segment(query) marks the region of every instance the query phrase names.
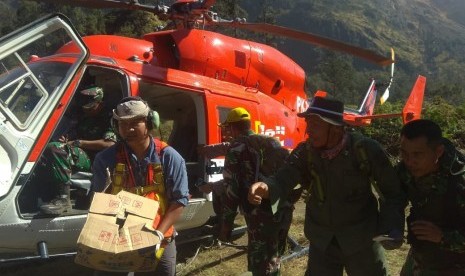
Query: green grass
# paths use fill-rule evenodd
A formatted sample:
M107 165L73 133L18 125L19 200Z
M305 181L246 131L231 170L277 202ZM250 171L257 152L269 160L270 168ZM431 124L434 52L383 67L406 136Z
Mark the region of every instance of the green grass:
M247 265L246 253L241 249L225 246L216 246L209 247L200 247L198 255L192 254L185 262L178 265L178 275L183 276L213 276L220 275L225 276L240 275L246 271ZM293 223L289 232L293 238L302 244L308 245L308 241L303 234L303 229L305 205L304 201L299 201L296 205L296 209L294 212ZM399 275L402 266L410 246L404 244L399 250L386 251L386 258L390 275ZM287 276L291 276L304 275L307 263L307 255L282 263L282 275ZM239 245L247 245L247 236L244 235L234 242ZM242 216L238 216L237 223L242 225L244 222Z

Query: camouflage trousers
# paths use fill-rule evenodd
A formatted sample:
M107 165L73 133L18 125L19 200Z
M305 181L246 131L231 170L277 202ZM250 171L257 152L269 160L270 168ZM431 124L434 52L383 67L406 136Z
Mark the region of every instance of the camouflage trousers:
M248 229L248 250L247 254L248 264L248 271L252 273L254 276L261 275L280 275L281 257L285 252L287 248L287 238L290 225L291 225L293 208L288 208L279 211L274 217L276 218L271 222L269 221L265 222L259 217L245 214L245 217Z
M72 174L78 171L90 172L91 166L91 162L88 156L81 148L67 145L66 143L56 142L50 142L45 150L41 160L42 165L44 170L51 179L50 180L53 184L58 186L64 184L68 184Z
M412 254L412 250L410 249L404 264L400 273L400 276L465 276L465 268L459 269L449 268L445 270L436 270L425 268L423 268L416 263Z

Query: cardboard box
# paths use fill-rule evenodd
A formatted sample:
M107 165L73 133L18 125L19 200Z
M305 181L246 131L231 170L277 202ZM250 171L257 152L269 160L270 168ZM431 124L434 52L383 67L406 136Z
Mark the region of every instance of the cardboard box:
M157 214L159 203L156 201L123 191L115 195L100 193L95 193L91 204L86 222L81 232L77 242L77 254L75 259L75 263L98 270L119 272L142 271L150 271L155 269L155 245L160 243L158 236L152 231L150 231L154 219Z

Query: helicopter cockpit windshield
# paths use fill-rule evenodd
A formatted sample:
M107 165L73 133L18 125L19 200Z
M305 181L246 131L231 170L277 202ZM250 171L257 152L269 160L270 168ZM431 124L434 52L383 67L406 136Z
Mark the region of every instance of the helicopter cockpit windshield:
M29 159L34 160L37 153L31 157L30 155L45 123L70 84L73 77L77 75L79 70L87 59L89 54L85 45L64 16L58 15L51 15L40 19L0 39L0 171L5 172L0 179L0 197L5 196L12 189L17 177L21 174L27 175L31 168L25 165ZM75 43L77 49L74 53L66 55L55 55L55 52L67 42Z
M0 77L0 87L3 87L0 91L0 103L2 107L9 110L20 124L24 125L35 109L40 106L40 102L53 93L63 79L71 64L62 62L36 62L28 65L27 69L21 65L12 70L8 70L4 67L0 69L3 73Z
M63 45L63 41L68 41L72 40L66 30L58 25L54 26L52 25L46 31L42 30L34 30L31 36L34 41L27 44L19 43L13 40L6 43L4 47L4 51L0 55L0 108L17 128L21 129L25 129L38 111L47 100L60 86L70 71L74 62L83 57L78 53L71 55L52 55Z

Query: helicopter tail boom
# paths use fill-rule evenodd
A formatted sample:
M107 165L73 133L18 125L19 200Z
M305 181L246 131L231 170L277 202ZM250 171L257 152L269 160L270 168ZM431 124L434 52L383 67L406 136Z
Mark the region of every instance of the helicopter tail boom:
M413 120L420 119L424 96L424 93L426 85L426 77L419 75L414 85L401 113L395 113L381 114L361 116L356 116L354 122L348 122L349 124L354 125L366 125L365 121L373 119L384 118L402 117L403 125ZM345 115L344 118L347 122Z

